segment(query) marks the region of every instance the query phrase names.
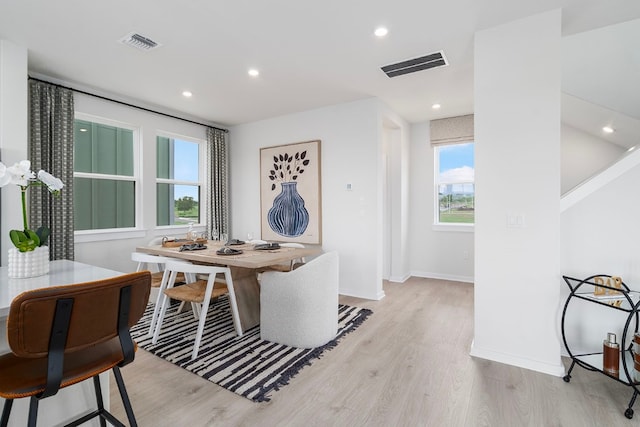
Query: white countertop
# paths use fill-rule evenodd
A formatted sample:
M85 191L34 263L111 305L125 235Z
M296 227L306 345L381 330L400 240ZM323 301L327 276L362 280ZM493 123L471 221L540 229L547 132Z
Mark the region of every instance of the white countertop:
M49 274L37 277L16 279L17 278L8 278L8 267L0 267L0 318L5 318L8 314L10 305L13 299L21 293L29 290L46 287L78 283L99 280L124 274L120 272L67 260L51 261Z

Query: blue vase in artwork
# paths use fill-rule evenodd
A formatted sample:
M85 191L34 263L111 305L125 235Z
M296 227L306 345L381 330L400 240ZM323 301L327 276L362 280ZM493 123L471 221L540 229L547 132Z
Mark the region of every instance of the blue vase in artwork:
M297 191L297 182L285 182L281 184L281 193L273 200L273 205L269 210L267 214L267 218L270 228L276 233L285 237L297 237L302 235L306 229L309 223L309 215L304 205L304 200Z

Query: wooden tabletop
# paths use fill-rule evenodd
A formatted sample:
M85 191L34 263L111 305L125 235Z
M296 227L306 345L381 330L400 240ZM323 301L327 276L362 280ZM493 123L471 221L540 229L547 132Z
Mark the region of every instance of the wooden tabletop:
M296 248L284 247L274 250L254 250L254 244L233 245L228 247L242 251L242 253L237 255L219 255L215 252L224 246L222 242L209 240L205 245L207 248L202 250L188 251L180 251L178 247L162 247L161 245L137 247L135 251L151 254L184 259L192 261L210 264L216 264L254 269L285 263L298 258L317 255L321 253L321 248Z

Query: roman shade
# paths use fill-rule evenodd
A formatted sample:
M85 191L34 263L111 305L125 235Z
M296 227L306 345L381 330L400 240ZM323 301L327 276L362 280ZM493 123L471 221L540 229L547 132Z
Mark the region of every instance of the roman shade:
M459 116L434 120L430 121L430 137L432 146L461 143L474 142L474 114Z

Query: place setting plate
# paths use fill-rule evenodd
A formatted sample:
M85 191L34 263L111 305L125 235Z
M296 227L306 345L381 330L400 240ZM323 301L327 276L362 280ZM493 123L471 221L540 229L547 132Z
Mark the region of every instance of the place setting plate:
M263 244L259 244L255 245L253 249L256 250L276 250L281 248L281 246L277 243L265 243Z
M194 251L207 249L207 246L201 243L193 243L189 244L184 244L180 246L179 250L180 252L187 251Z
M242 254L244 252L242 250L230 248L231 247L224 246L216 251L216 254L219 255L225 256L236 255Z
M229 239L231 240L227 241L225 245L227 246L231 246L244 245L245 243L244 241L236 239Z

